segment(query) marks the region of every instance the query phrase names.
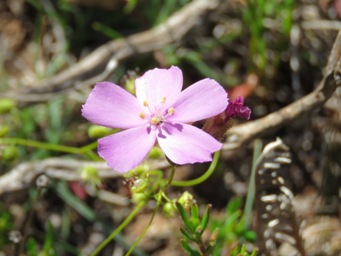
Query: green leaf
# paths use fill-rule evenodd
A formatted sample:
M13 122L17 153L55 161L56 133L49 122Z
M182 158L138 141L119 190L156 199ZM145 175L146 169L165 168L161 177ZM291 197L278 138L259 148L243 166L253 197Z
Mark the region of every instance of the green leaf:
M183 234L185 238L191 241L197 242L196 241L196 239L192 236L187 231L182 228L180 228L181 233Z
M192 256L200 256L201 254L196 250L191 247L187 242L188 241L182 240L180 242L182 247L183 247L184 250Z
M104 24L97 21L96 20L93 24L93 29L105 35L109 38L114 40L122 37L122 34L116 30Z
M258 252L258 250L256 249L254 249L251 254L250 256L256 256Z
M54 236L54 230L52 224L49 222L48 224L47 233L45 237L43 247L43 252L46 254L44 255L55 256L56 254L56 253L53 246Z
M205 211L200 224L201 232L200 234L202 234L206 228L209 220L210 215L210 211L212 207L212 205L208 204L206 207Z
M244 238L249 241L256 241L257 237L257 235L254 231L250 230L247 230L243 235Z
M241 198L235 198L233 199L228 203L227 208L227 212L231 214L236 212L237 211L241 208L242 200Z
M186 227L193 233L195 232L195 228L194 226L189 219L185 210L182 205L177 202L176 205L180 215Z
M241 215L241 211L239 210L240 211L235 211L234 213L229 216L228 217L224 224L224 226L229 228L232 231L238 219Z
M27 242L26 249L27 247L27 255L30 256L34 256L38 255L38 248L37 243L33 238L29 238Z
M197 228L200 222L199 215L199 209L197 204L195 202L191 207L191 221L194 227Z
M66 182L59 182L55 185L55 189L56 189L59 196L70 206L74 209L81 215L89 221L92 222L96 220L96 215L92 209L82 201L73 194L69 189Z

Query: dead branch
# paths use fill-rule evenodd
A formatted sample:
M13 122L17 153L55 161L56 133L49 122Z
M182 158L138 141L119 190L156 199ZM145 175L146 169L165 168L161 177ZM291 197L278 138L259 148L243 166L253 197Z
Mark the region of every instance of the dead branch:
M179 41L192 28L200 22L200 17L207 12L218 7L218 0L195 0L188 4L180 10L172 15L163 23L152 29L123 38L106 43L95 50L80 61L75 65L69 68L49 79L41 82L41 83L29 88L24 88L19 91L8 92L0 94L0 97L8 97L21 102L40 102L48 100L60 93L64 93L70 89L80 84L86 85L90 85L98 81L99 77L102 81L115 70L117 63L127 58L138 54L147 53L155 50L162 49L165 45Z
M70 181L81 181L82 179L80 170L85 167L93 167L97 169L99 177L103 179L108 178L113 178L122 177L120 173L115 172L110 168L109 168L105 162L96 162L81 160L66 158L50 158L44 160L21 163L9 172L1 176L0 177L0 196L5 193L12 192L28 188L37 177L43 174L47 175L49 178ZM160 161L151 161L147 163L152 169L164 168L170 165L165 159Z

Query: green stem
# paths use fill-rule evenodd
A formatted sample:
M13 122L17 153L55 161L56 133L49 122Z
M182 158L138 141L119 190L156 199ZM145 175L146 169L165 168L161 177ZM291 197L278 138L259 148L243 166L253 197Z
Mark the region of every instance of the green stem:
M206 172L201 176L195 179L191 180L183 181L178 180L173 180L170 185L182 187L193 186L197 185L203 182L209 178L216 168L216 166L217 166L220 154L220 151L217 151L214 155L213 161L212 161L210 166Z
M73 154L89 154L89 152L97 146L97 142L94 142L85 146L80 148L60 145L36 141L18 138L0 138L0 144L14 144L31 147L39 148L49 150L56 151Z
M254 199L256 191L255 182L257 162L261 153L262 148L262 144L261 140L257 139L254 142L254 147L252 165L251 173L249 183L247 196L244 211L245 227L246 229L250 227L251 222L252 218L252 211Z
M140 235L139 237L134 243L126 254L125 256L129 256L139 243L143 238L147 232L151 225L159 207L161 204L162 199L163 189L161 189L158 194L157 204L155 208L152 216L148 224Z
M143 238L147 232L151 225L159 207L160 207L162 200L162 198L165 198L168 202L169 200L163 191L167 187L172 183L174 176L176 168L175 164L174 166L173 164L172 167L171 173L169 179L167 183L164 187L159 190L157 198L157 204L155 208L152 216L148 224L140 235L139 237L134 243L126 254L125 256L129 256Z
M91 255L91 256L95 256L106 246L114 239L116 235L120 233L130 222L137 214L143 207L145 204L145 202L141 202L141 203L137 205L135 209L131 212L129 216L122 222L118 228L114 230L112 234L103 241L95 250Z
M29 211L27 219L22 230L22 238L20 242L19 249L19 254L17 255L21 255L23 253L24 249L27 239L27 235L29 227L32 222L32 220L36 205L42 194L43 190L43 188L42 187L38 187L37 190L37 192L34 198L32 203L31 208Z
M168 181L167 186L171 184L173 180L175 172L176 166L174 165L172 165L172 168L170 176Z

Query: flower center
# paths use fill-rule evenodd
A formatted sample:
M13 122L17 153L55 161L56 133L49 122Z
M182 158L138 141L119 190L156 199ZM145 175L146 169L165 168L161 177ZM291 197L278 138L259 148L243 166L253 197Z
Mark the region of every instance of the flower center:
M175 110L172 106L165 111L155 111L155 113L147 114L144 112L139 112L139 114L138 114L141 119L149 119L149 124L152 125L156 126L160 125L165 121L167 117L172 116L175 112ZM166 101L166 97L164 96L160 99L160 103L164 105ZM146 99L144 102L143 100L143 106L148 108L149 107L149 103ZM149 108L149 112L151 112L150 110Z
M162 123L163 122L163 118L159 116L154 116L150 119L150 123L154 125L158 125Z

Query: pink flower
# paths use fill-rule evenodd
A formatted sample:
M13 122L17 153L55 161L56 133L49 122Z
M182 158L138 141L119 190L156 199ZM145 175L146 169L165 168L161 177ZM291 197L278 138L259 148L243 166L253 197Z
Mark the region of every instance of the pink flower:
M101 82L96 84L82 109L82 115L94 124L115 128L127 129L118 133L103 138L98 141L98 153L108 164L111 168L119 172L126 172L138 166L144 159L157 141L162 150L170 160L177 164L183 164L212 161L212 152L218 151L223 145L203 131L189 124L193 122L214 116L224 111L228 104L227 92L213 79L202 79L181 92L183 80L181 69L173 66L168 69L155 69L148 71L135 81L136 97L132 95L117 85L109 82Z

